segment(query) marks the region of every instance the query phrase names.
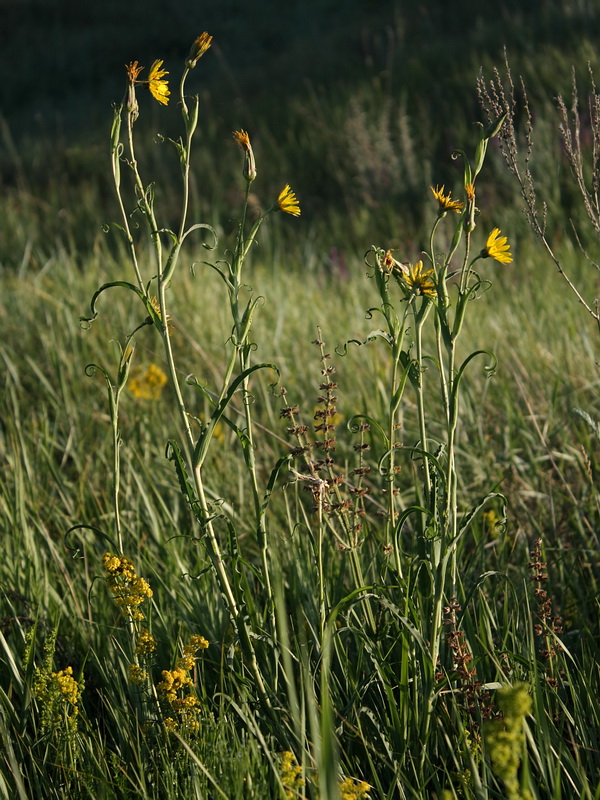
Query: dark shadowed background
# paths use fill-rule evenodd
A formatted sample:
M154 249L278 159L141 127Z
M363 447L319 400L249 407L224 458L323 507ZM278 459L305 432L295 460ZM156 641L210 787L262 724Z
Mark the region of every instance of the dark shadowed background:
M471 147L473 121L483 118L475 97L475 79L481 66L489 73L493 64L501 65L505 46L515 73L524 72L539 117L551 114L554 94L569 90L572 63L585 78L587 60L597 65L598 5L594 0L501 0L493 5L476 1L336 0L274 2L183 0L173 2L50 0L0 0L0 69L3 77L0 98L0 174L4 202L28 196L40 224L49 219L48 235L75 237L77 245L89 244L81 230L84 210L100 219L109 212L112 199L108 170L108 135L112 118L111 104L123 96L125 63L136 59L147 69L155 58L163 58L174 82L193 39L204 30L214 35L213 46L188 82L188 92L199 92L202 104L202 142L197 169L203 174L198 213L224 206L240 163L230 137L231 129L246 128L252 136L265 189L272 192L283 181L290 181L299 194L306 219L318 225L333 209L351 218L348 235L362 242L372 229L409 228L419 221L429 182L454 184L460 175L449 157L454 146ZM144 95L141 115L150 132L176 133L178 120L175 101L165 110ZM0 245L0 261L11 264L20 245L6 230ZM493 178L499 186L503 179L500 168Z

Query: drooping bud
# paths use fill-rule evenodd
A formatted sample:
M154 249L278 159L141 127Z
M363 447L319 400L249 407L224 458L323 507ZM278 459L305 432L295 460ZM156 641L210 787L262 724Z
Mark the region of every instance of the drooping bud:
M463 225L465 230L470 233L476 228L475 215L476 211L475 200L475 189L473 183L467 183L465 186L465 191L467 198L467 206Z

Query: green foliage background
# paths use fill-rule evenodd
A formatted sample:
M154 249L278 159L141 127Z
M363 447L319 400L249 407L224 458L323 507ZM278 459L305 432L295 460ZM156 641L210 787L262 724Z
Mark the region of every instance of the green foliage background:
M118 643L120 625L96 577L103 543L89 536L71 541L86 559L74 559L65 546L64 531L80 520L103 526L112 514L107 491L111 454L103 385L84 376L85 364L107 358L107 341L120 338L139 321L133 306L121 298L90 332L82 332L78 321L99 282L121 277L126 256L117 236L101 227L117 216L109 165L110 105L124 94L124 64L136 59L147 67L159 57L175 77L190 43L204 29L216 38L188 87L201 95L200 134L192 182L192 217L213 224L225 245L231 241L240 202L240 159L230 131L244 127L252 136L259 171L258 202L268 205L288 181L302 203L301 219L275 219L252 256L251 280L266 297L253 330L263 360L280 364L291 403L299 400L311 414L320 374L309 344L319 323L331 349L351 338L364 339L373 325L363 313L378 300L364 273L363 254L373 242L398 249L400 259L417 259L432 212L431 183L455 188L462 178L450 152L474 140L473 121L482 119L473 88L480 66L488 75L506 48L514 73L525 75L536 123L535 171L548 209L551 238L591 303L596 292L595 274L575 246L568 221L583 219L558 140L554 95L570 92L572 64L585 85L588 60L598 74L599 14L594 0L477 2L247 2L83 3L72 0L2 0L0 175L0 356L3 367L0 403L1 656L0 735L5 746L0 777L0 796L13 798L15 763L23 762L31 796L46 797L51 774L59 797L82 791L74 776L62 774L31 720L30 665L22 661L24 632L37 622L38 646L60 616L56 660L86 672L86 718L99 721L82 746L90 797L162 797L170 779L175 798L194 787L195 773L164 750L151 777L131 732L134 714ZM490 617L468 619L474 640L497 622L507 623L506 648L518 654L522 620L530 620L526 563L532 537L542 535L547 550L552 600L565 619L565 640L583 666L572 677L574 727L588 731L582 765L544 715L562 713L561 701L543 710L544 689L536 697L536 718L544 720L531 752L535 765L550 764L560 746L569 772L592 785L598 761L598 714L593 700L598 681L598 445L593 430L571 411L576 405L598 419L597 333L545 261L523 219L520 200L498 154L493 152L478 187L487 230L496 224L509 235L516 262L508 266L487 263L494 289L483 296L465 326L469 348L491 347L500 361L493 380L475 372L461 404L461 492L470 497L498 486L509 498L508 534L480 547L489 534L482 518L475 521L473 543L461 553L464 584L470 590L484 571L503 573L515 587L513 596L490 588ZM206 683L217 696L232 632L209 575L197 575L203 562L188 535L195 531L163 448L176 432L167 413L169 394L154 406L124 402L122 499L127 531L139 545L138 563L155 590L158 610L154 621L162 665L171 663L180 631L199 624L214 646L206 656ZM183 269L173 309L175 347L188 371L208 380L221 371L230 325L218 286ZM206 723L200 757L228 797L267 797L276 784L256 740L223 699L201 698L218 713ZM338 364L341 413L383 412L385 359L375 348L351 350ZM140 94L146 145L139 156L146 173L157 177L157 205L167 216L178 195L176 159L152 135L173 133L176 114ZM278 419L280 403L258 382L256 411L263 436L261 456L264 473L286 449L285 425ZM238 474L233 435L211 460L211 488L240 510L250 501ZM431 769L436 778L423 797L463 780L460 748L454 740ZM311 557L282 536L277 546L298 569L293 588L299 606L309 604L311 587L301 576ZM158 343L149 335L138 342L144 360L160 360ZM364 767L348 738L345 767L362 776ZM237 518L250 559L256 556L242 514ZM111 756L103 762L91 751L97 733ZM548 775L539 797L562 796ZM284 499L273 510L283 530L287 523ZM597 239L581 233L592 257L598 252ZM352 457L351 442L340 439L340 457ZM114 687L110 704L103 695L106 686Z

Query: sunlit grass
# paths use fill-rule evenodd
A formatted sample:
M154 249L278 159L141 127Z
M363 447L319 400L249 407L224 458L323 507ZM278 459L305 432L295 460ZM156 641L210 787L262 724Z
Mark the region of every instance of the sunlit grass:
M16 268L1 274L3 392L0 398L0 526L6 531L0 575L0 735L3 741L0 792L7 797L265 797L356 800L395 798L595 797L598 766L598 547L596 330L580 318L522 225L474 187L490 135L477 127L462 152L452 196L424 182L414 204L427 210L431 237L418 226L411 238L358 249L343 237L349 223L342 207L318 225L309 221L292 172L280 176L241 129L228 139L240 186L228 208L215 201L203 223L190 168L197 102L182 90L188 72L211 43L199 36L187 60L178 105L185 126L182 139L160 144L160 156L136 161L133 142L146 133L138 107L139 71L127 68L125 104L116 110L112 134L112 161L117 191L109 216L119 224L78 241L78 221L64 237L28 228L29 195L13 211L16 241L35 240ZM156 61L152 96L167 114L177 91ZM183 179L177 189L160 163L173 157ZM91 228L96 224L83 201L77 220ZM572 277L586 287L589 264ZM574 250L564 241L559 254L570 259Z

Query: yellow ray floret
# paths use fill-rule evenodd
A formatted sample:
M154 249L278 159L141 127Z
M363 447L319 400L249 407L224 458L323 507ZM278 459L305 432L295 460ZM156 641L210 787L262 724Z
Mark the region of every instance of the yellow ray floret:
M481 252L481 258L491 257L500 263L511 263L513 259L512 255L509 251L510 247L506 236L502 236L499 228L494 228L488 237L485 248Z
M148 87L153 97L160 103L166 105L170 94L167 81L162 78L169 73L161 68L163 64L163 60L156 60L151 66L148 79Z
M451 191L446 196L444 193L445 185L440 186L442 187L436 186L436 188L430 187L431 190L439 205L439 212L442 214L450 210L460 214L464 204L460 201L451 198Z
M408 264L408 274L403 275L404 281L412 292L432 297L436 296L435 284L432 276L434 274L432 269L425 271L423 269L423 263L420 259L415 265Z
M301 212L298 201L295 194L288 183L286 185L279 195L277 203L280 210L285 212L294 216L300 216Z

